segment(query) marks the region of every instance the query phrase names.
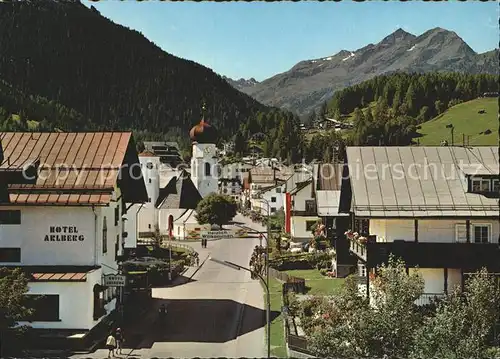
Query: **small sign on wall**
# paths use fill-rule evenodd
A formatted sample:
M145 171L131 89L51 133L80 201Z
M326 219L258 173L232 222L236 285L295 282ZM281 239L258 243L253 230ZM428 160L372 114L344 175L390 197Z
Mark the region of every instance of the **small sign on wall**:
M124 287L126 284L126 276L124 275L109 274L104 276L103 284L104 286L115 287Z

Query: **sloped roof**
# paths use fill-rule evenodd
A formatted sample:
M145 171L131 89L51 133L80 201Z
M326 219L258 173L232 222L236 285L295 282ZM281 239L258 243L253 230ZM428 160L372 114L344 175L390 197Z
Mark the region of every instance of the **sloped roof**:
M315 165L316 188L319 190L329 190L340 191L341 189L343 168L344 168L344 164L332 163L323 163Z
M286 184L286 191L291 193L292 191L296 190L299 185L312 179L312 174L307 172L301 172L303 171L299 172L295 172L287 179Z
M161 189L155 206L160 209L195 209L198 203L201 201L202 197L192 181L187 171L183 170L178 177L173 177L165 187Z
M284 181L288 179L294 173L293 169L286 167L277 167L275 172L272 167L255 167L249 170L249 179L251 183L274 183L274 177L275 175L277 180Z
M481 194L468 192L466 174L460 169L464 166L468 168L473 165L481 165L482 169L496 169L499 160L497 147L476 147L470 148L446 146L440 147L347 147L347 154L352 192L352 210L358 216L381 217L440 217L444 216L479 217L498 217L499 200Z
M29 180L24 175L9 182L8 190L9 196L9 204L84 205L104 205L109 203L115 185L119 182L124 196L127 202L139 202L147 200L147 194L131 132L100 132L62 133L2 132L0 138L5 156L0 165L0 172L18 172L22 175L27 167L33 167L38 174Z

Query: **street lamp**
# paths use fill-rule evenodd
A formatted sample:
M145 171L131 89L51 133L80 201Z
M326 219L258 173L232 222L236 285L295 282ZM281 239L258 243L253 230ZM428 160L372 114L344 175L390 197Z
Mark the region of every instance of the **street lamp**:
M209 256L209 260L222 265L232 268L236 270L245 270L251 273L256 274L264 285L266 289L267 304L266 307L267 331L267 358L271 358L270 341L271 322L270 321L270 293L268 284L261 275L261 274L255 271L251 271L251 270L245 267L239 265L232 262L220 260L210 257Z
M268 201L261 196L258 200L265 202L267 205L267 215L266 232L267 230L266 237L266 251L265 257L266 279L266 287L269 287L269 236L270 214L270 205ZM268 312L268 319L267 317L268 322L270 321L269 314ZM269 337L268 338L268 346L269 344ZM262 238L261 236L258 237ZM269 332L268 335L269 336Z

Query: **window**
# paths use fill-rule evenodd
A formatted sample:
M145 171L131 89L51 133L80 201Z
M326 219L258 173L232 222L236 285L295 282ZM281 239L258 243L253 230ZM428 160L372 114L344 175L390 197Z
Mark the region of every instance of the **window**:
M367 219L356 219L355 222L355 232L357 232L361 235L365 235L365 236L369 235L369 220Z
M271 202L275 203L276 201L276 197L271 197Z
M314 200L305 200L305 208L306 212L316 212L316 205Z
M490 240L489 236L490 238L491 229L490 231L491 225L489 224L476 224L471 227L473 227L474 241L476 243L488 243Z
M18 210L3 210L1 211L0 212L0 225L17 225L21 224L21 212Z
M119 253L120 237L119 233L116 237L115 246L115 261L117 260Z
M103 219L103 224L102 243L102 250L103 254L107 253L107 220L106 215Z
M309 220L311 221L306 221L306 231L310 232L312 229L312 227L318 222L315 220Z
M236 192L235 188L232 188L231 191L232 195L233 194Z
M275 207L271 207L271 213L276 213L276 208Z
M105 293L107 289L107 288L98 284L95 284L93 290L94 297L93 304L93 320L97 320L106 314L106 311L104 307L105 305Z
M490 192L491 190L491 181L488 179L483 178L479 178L475 177L477 178L472 178L472 192Z
M279 193L277 194L281 193L281 188L279 187L276 188L276 193Z
M148 181L151 185L152 182L151 177L150 179L149 177Z
M491 189L490 184L491 186L490 180L486 179L482 179L481 182L481 192L487 192L491 191Z
M210 163L205 163L205 176L211 176L211 168Z
M461 243L466 243L467 239L467 232L466 225L464 224L457 224L455 228L456 235L455 238L456 242Z
M27 308L33 309L33 313L24 319L31 321L42 321L46 322L55 321L60 321L59 314L59 295L26 295L25 298L24 303Z
M148 229L151 230L151 226L152 228L151 224L148 224Z
M154 167L154 166L152 162L148 162L146 166L147 169L153 169Z
M366 266L361 264L359 266L359 275L362 277L366 277Z
M20 263L21 261L21 249L19 248L0 248L0 262L9 263Z
M118 226L119 222L119 215L120 211L119 210L119 206L117 206L116 208L115 206L114 214L114 218L115 226Z
M499 186L500 182L499 179L493 179L492 182L492 191L498 194L499 192L500 194L500 184Z

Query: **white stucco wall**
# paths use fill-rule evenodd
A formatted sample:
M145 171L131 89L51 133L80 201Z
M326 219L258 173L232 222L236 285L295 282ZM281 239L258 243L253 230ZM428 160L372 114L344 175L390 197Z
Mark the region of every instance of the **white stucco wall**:
M455 242L457 224L465 224L465 219L430 219L428 220L418 219L418 242L438 242L451 243ZM377 235L379 241L383 237L388 243L398 239L403 239L407 241L414 241L414 219L407 220L399 219L370 219L370 234ZM492 232L491 237L493 241L497 240L500 232L500 225L498 221L488 219L483 220L471 220L471 240L473 240L473 224L491 224Z
M3 207L3 209L21 210L21 225L0 225L0 247L21 248L21 265L93 265L96 261L96 244L95 217L91 208L86 207L72 207L70 211L67 207ZM66 232L55 233L56 226L63 230L66 226ZM72 240L67 242L68 234ZM57 242L55 235L60 235ZM66 235L64 242L62 235ZM76 235L77 241L73 240ZM50 233L53 228L54 233Z
M264 215L268 215L267 214L269 204L269 210L272 215L273 213L273 208L275 212L281 208L284 208L284 202L285 196L284 191L285 185L275 187L266 191L261 193L262 199L258 198L250 198L251 204L251 208L256 211L261 211ZM272 200L273 196L275 199L274 203Z
M129 209L126 215L127 219L124 224L126 233L127 231L127 236L124 240L124 248L137 248L138 226L138 212L141 207L141 204L135 204L131 206L128 203L127 206Z
M92 288L88 282L31 282L29 285L29 290L28 294L47 295L59 295L59 317L60 321L40 322L36 322L28 323L22 322L19 324L27 324L35 328L82 329L90 329L93 325L93 320L92 316L93 312L93 297Z
M175 225L175 221L179 219L187 210L185 209L160 209L159 212L159 227L160 233L164 235L168 234L168 219L171 214L173 217L174 223ZM173 235L176 236L176 230L174 227L174 230Z
M215 144L208 144L194 143L192 147L191 174L191 179L203 198L209 194L218 192L218 176L219 178L217 167L218 162L216 156L216 148ZM209 163L211 171L210 176L205 176L205 163Z
M311 200L313 199L311 195L311 188L312 184L313 183L309 184L298 192L293 195L292 196L293 205L292 210L299 211L305 211L306 209L305 201L307 200Z
M105 305L106 314L101 317L97 320L93 320L94 302L93 289L95 284L103 284L102 279L103 274L108 274L115 273L109 268L103 267L87 273L87 278L85 282L30 282L28 295L59 295L59 317L60 321L48 321L50 322L37 321L29 323L20 321L19 325L26 324L34 328L47 329L78 329L89 330L97 324L115 309L117 300L114 298Z
M292 216L291 219L291 236L294 238L312 238L313 236L311 232L306 230L306 225L307 221L315 221L319 220L319 217L313 216Z

